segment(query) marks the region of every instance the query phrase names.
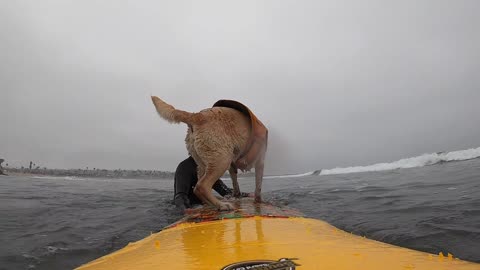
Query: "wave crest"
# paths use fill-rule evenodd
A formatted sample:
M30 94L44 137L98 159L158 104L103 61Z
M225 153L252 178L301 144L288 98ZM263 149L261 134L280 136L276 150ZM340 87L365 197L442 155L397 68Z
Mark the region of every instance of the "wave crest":
M381 163L365 166L359 166L328 169L320 171L320 175L344 174L351 173L366 172L383 171L407 168L423 167L424 166L431 165L443 162L458 161L473 159L480 157L480 147L471 149L448 152L441 152L426 154L414 157L402 159L389 163Z

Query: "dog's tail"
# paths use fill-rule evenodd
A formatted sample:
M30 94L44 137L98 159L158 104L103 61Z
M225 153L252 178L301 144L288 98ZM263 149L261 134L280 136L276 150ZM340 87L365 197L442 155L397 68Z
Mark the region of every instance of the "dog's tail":
M193 121L193 117L194 115L195 114L184 111L175 109L172 105L168 104L159 98L155 96L152 96L152 101L159 115L164 119L171 123L178 123L182 122L191 125Z

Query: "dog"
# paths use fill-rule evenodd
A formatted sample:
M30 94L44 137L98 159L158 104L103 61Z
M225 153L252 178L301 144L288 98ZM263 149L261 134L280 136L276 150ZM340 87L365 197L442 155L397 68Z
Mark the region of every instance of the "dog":
M245 172L255 167L255 202L261 202L261 190L264 168L264 161L267 148L268 130L246 106L236 101L228 100L221 100L215 103L212 108L205 109L197 113L192 113L176 109L156 96L152 96L152 101L160 117L171 123L184 123L188 125L187 134L185 140L187 150L198 165L198 173L199 179L194 189L194 194L205 204L214 206L221 210L234 210L232 204L218 200L211 192L213 184L228 170L232 180L234 197L240 197L240 190L237 178L238 168Z

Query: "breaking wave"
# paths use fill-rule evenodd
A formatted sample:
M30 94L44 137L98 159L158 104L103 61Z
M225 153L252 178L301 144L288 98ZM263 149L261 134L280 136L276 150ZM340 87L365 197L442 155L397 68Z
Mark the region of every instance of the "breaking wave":
M320 171L313 171L311 172L310 172L299 174L284 175L272 176L264 176L263 179L268 179L273 178L277 179L278 178L287 178L302 177L314 175L316 175L320 174Z
M371 165L364 166L340 167L329 169L324 169L300 174L269 176L264 176L264 179L277 178L283 178L302 177L314 175L327 175L342 174L366 172L384 171L408 168L420 167L437 164L443 162L460 161L478 158L480 157L480 147L464 150L445 152L441 152L425 154L419 156L402 159L388 163L378 163Z
M33 176L30 178L35 179L42 179L59 180L85 180L85 178L83 178L72 176Z
M407 158L389 163L381 163L365 166L359 166L321 170L320 175L344 174L351 173L366 172L383 171L407 168L423 167L424 166L431 165L443 162L458 161L473 159L480 157L480 147L476 148L472 148L467 150L463 150L448 152L440 152L420 155L415 157Z

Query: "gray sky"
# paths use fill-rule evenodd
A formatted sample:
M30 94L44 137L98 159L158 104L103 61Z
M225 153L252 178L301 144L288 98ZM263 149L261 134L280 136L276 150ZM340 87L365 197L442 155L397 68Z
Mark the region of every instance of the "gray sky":
M42 166L61 168L87 167L173 170L187 154L184 144L186 125L172 125L159 118L149 98L150 94L157 95L178 108L190 111L197 111L210 106L218 99L236 99L248 105L271 130L266 173L293 173L338 166L361 165L394 160L429 152L463 149L480 146L480 1L425 0L399 1L143 1L62 1L1 1L0 14L0 155L13 165L27 165L30 159Z

